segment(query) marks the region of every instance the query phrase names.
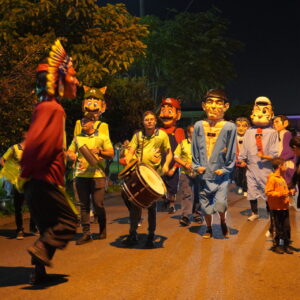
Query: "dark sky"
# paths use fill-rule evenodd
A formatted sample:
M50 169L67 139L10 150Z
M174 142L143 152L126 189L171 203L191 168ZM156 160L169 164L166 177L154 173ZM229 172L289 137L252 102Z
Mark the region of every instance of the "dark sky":
M220 9L224 15L230 22L229 34L245 44L245 49L236 56L234 61L238 76L230 83L226 89L231 98L240 103L252 103L257 96L267 96L272 100L276 114L300 114L300 1L293 0L279 1L278 5L274 1L266 0L243 0L145 0L145 14L154 14L166 19L172 14L167 8L174 8L181 12L188 8L189 12L203 11L214 5ZM123 2L134 16L139 14L139 0L103 1L112 3Z

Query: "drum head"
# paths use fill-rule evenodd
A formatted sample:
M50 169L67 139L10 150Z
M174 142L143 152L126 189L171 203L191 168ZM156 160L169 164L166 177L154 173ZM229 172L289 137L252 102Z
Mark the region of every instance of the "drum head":
M132 160L122 171L118 173L118 178L121 179L122 179L129 175L135 168L138 162L138 160L136 159L134 160Z
M159 174L152 168L144 164L139 164L138 168L141 176L151 189L158 194L162 196L166 193L166 188L164 183Z

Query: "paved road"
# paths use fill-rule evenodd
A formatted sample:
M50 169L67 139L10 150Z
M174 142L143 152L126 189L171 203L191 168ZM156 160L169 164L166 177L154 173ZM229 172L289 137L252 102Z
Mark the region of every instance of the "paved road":
M232 300L265 299L300 299L300 252L300 248L292 255L279 255L269 251L272 242L264 237L268 226L268 220L262 202L260 212L264 217L254 222L247 222L248 204L246 199L230 191L228 219L231 234L229 239L223 239L216 216L214 222L214 238L209 240L201 239L206 227L193 224L188 228L180 227L178 223L180 212L172 216L164 212L158 212L157 249L144 249L143 244L147 230L147 224L145 220L139 230L142 238L138 246L134 248L125 248L121 242L128 230L127 210L118 195L108 195L106 201L108 216L108 238L104 240L95 240L87 245L77 246L73 240L65 251L58 251L54 260L54 267L47 271L52 274L56 274L52 283L48 285L32 287L27 284L31 267L29 257L26 252L26 248L33 243L35 238L30 236L21 241L13 239L14 227L13 223L0 227L0 299L32 299L72 299L177 299L182 300L203 299ZM291 208L292 237L294 241L294 247L300 247L300 213ZM92 228L96 232L96 224Z

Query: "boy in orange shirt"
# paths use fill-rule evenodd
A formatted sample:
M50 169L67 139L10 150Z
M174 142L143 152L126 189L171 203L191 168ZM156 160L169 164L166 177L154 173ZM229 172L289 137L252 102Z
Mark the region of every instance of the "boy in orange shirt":
M274 172L269 175L266 185L265 192L267 197L267 201L270 208L271 224L273 228L273 245L272 250L276 253L281 254L285 253L289 254L293 254L289 245L290 243L290 232L289 209L289 196L291 193L288 188L287 184L283 176L286 170L285 161L281 158L275 158L271 160ZM284 240L284 245L282 249L279 243L280 239Z

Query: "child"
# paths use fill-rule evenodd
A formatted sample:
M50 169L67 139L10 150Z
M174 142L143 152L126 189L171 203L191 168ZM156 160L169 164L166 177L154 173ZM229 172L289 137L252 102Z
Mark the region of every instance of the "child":
M283 176L286 170L285 161L281 158L275 158L271 160L274 172L269 175L266 185L265 192L267 196L267 201L270 208L271 224L273 228L273 245L272 249L275 253L282 254L285 252L288 254L293 254L289 245L290 243L290 233L289 208L289 198L290 192ZM279 244L281 238L284 243L283 249Z

